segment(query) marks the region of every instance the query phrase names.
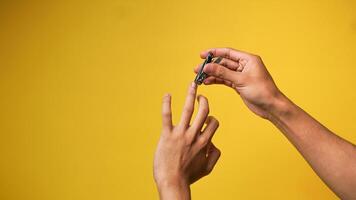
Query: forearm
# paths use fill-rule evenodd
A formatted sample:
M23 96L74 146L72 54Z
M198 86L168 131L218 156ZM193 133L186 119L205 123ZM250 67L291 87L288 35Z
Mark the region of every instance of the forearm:
M189 200L191 199L190 190L189 184L182 181L176 181L172 182L168 181L163 181L159 183L157 183L158 193L159 191L160 200Z
M334 134L283 95L280 95L273 105L270 110L269 120L279 128L293 145L294 145L313 169L326 184L342 199L356 199L356 147L352 144Z

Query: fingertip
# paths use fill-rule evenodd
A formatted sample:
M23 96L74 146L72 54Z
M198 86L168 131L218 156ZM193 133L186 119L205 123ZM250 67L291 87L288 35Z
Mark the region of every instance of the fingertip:
M200 51L200 57L203 59L205 59L207 55L207 52L206 51L202 51L201 53Z
M162 100L163 104L168 103L172 102L171 101L171 94L167 93L163 95L165 96L162 97Z
M199 94L199 98L207 99L207 97L203 96L205 95Z
M196 66L193 70L194 73L197 74L199 70L198 66L197 68Z
M197 100L199 103L201 96L201 94L198 94L197 96Z
M207 125L208 124L212 122L212 121L216 121L217 122L216 118L214 116L210 115L209 115L206 120Z
M200 53L200 57L203 59L205 59L209 53L213 54L211 51L211 49L207 49L209 50L205 50Z
M206 119L205 123L208 124L211 120L212 116L210 114Z
M200 53L200 57L204 59L205 58L206 58L209 53L213 55L214 58L215 56L214 51L215 53L215 48L209 48L211 49L207 49L203 51Z
M170 99L171 98L171 94L169 93L165 93L163 96L164 99Z
M208 116L210 117L210 122L214 122L217 126L219 126L219 122L216 117L212 116Z
M212 83L213 82L209 79L207 79L203 81L203 84L206 85L211 85Z
M194 67L193 71L196 73L198 73L202 65L200 64L198 65L195 67Z
M216 78L212 76L210 76L206 78L203 82L205 85L209 85L215 83L215 80Z
M197 101L200 102L203 98L203 100L207 101L207 98L203 95L199 94L197 97Z

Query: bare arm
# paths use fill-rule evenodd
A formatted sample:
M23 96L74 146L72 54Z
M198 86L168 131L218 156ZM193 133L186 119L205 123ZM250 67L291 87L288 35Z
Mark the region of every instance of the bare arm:
M204 70L209 76L203 83L207 85L214 84L223 84L232 88L239 94L248 108L257 115L270 121L280 129L288 139L297 149L318 175L329 187L336 194L343 199L356 199L356 146L336 135L321 124L296 105L280 92L259 56L236 50L229 48L214 48L202 52L200 57L205 58L210 51L214 56L224 58L218 63L207 64ZM198 66L195 71L200 67Z
M269 120L279 128L293 145L296 147L313 169L326 184L342 199L356 199L356 146L336 135L325 127L312 117L285 97L282 95L277 101L275 106L270 111L270 116Z

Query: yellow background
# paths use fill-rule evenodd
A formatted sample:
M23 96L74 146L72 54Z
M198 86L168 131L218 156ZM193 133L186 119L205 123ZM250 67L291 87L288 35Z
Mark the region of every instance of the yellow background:
M179 118L188 83L194 79L192 68L203 61L199 57L200 51L210 47L233 47L261 55L280 89L295 102L341 136L356 143L356 107L355 103L356 69L355 59L356 47L356 4L354 0L282 1L267 0L193 1L102 0L98 1L57 1L0 1L0 199L6 200L121 199L158 199L152 175L152 161L155 148L160 132L161 96L168 91L173 97L174 122ZM270 123L255 116L244 106L239 97L233 90L220 86L201 86L198 92L210 98L211 114L220 119L221 125L213 141L222 150L222 156L213 173L192 186L192 196L197 199L337 199L335 195L326 187L282 134Z

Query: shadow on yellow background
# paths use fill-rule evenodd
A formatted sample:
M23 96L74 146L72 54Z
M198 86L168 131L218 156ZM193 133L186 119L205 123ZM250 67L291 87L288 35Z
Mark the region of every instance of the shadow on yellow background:
M356 2L351 0L311 1L262 1L252 0L230 1L122 1L59 2L20 1L0 3L0 187L0 199L8 200L116 199L158 199L152 175L152 161L155 148L160 132L160 108L162 94L169 91L173 97L174 122L179 118L187 86L194 77L193 68L200 63L199 52L210 47L233 47L261 55L280 89L289 97L336 133L352 142L356 143L356 108L355 104L356 66L354 61L356 49ZM249 112L233 90L220 86L201 86L198 91L209 98L212 113L222 122L213 142L222 150L222 156L213 173L192 186L193 199L337 199L335 195L324 185L294 148L272 124L260 119Z

